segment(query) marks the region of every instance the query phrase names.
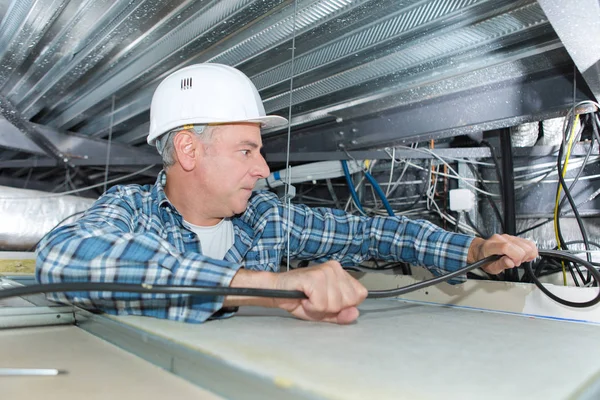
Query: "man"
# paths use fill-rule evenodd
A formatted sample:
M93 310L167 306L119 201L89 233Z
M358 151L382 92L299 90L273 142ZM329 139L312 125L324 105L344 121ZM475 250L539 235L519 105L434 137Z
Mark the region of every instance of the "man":
M148 143L156 146L163 159L165 167L154 186L129 185L110 188L77 222L58 228L46 237L38 246L37 279L43 283L87 281L102 282L247 287L304 291L308 299L285 299L92 292L71 292L64 295L51 295L53 299L101 309L110 313L143 315L193 322L232 315L238 305L254 305L283 308L298 318L344 324L354 321L359 315L357 307L366 297L367 290L339 265L352 265L371 258L391 261L398 260L424 265L441 272L454 270L493 254L505 256L485 268L487 272L495 274L535 258L538 250L531 241L505 235L485 240L445 231L426 221L412 221L403 217L383 217L367 218L350 215L341 211L293 205L288 210L271 192L251 192L258 179L268 177L269 169L261 153L261 127L285 126L288 120L277 116L267 116L256 88L246 76L234 68L216 64L199 64L182 69L165 78L153 95ZM291 258L312 261L319 265L276 274L288 247Z

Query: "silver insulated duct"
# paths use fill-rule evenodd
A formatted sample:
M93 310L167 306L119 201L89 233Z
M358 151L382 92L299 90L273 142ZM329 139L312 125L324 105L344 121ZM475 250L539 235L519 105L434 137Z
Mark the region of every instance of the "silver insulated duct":
M67 217L67 222L75 219L78 215L70 219L69 216L89 208L95 200L73 196L62 196L58 194L0 186L0 250L27 251L32 251L36 243L48 232Z
M537 121L532 123L525 123L511 128L511 138L513 147L530 147L535 145L538 138L539 130L539 124Z

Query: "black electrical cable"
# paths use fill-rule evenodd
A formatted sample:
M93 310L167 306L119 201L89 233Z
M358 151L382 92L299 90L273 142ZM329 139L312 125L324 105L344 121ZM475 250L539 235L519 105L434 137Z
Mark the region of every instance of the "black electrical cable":
M49 293L85 291L113 291L140 293L154 293L211 296L239 296L285 298L307 298L303 291L245 288L196 286L164 285L134 284L83 282L70 282L68 283L44 284L32 285L8 289L0 290L0 299L18 296L24 296L39 293ZM369 291L368 298L379 298L396 296L437 284L456 277L500 258L499 256L490 256L451 273L401 288L388 290Z
M593 122L596 126L598 128L600 127L600 119L598 115L599 114L593 114L592 118ZM597 128L596 130L595 128L593 131L595 137L598 142L598 143L600 147L600 135Z
M503 186L503 181L501 169L496 154L494 147L486 140L482 140L481 143L488 147L490 151L492 161L493 161L495 168L497 177L499 184L500 190L502 190Z
M571 241L565 242L566 245L577 244L581 244L584 242L581 240L573 240ZM600 248L600 243L596 242L589 241L588 244L597 247L599 250Z
M502 129L499 132L502 155L502 182L501 180L504 224L504 234L516 235L516 202L514 184L514 172L512 146L511 135L509 129ZM505 279L511 281L519 281L518 271L509 269L505 271Z
M488 235L484 234L475 224L472 220L470 216L469 212L465 212L465 220L469 226L475 230L478 236L484 238L488 238Z
M590 251L589 245L589 241L587 236L587 232L583 224L583 221L580 216L577 207L564 178L562 174L563 167L562 162L562 158L566 145L564 135L563 137L561 145L557 159L557 163L559 183L557 190L557 197L558 195L558 191L561 186L575 216L586 250ZM569 248L565 243L560 227L560 217L556 221L558 238L562 248L566 250ZM590 253L586 253L587 262L591 262L591 257ZM591 281L591 276L589 276L589 269L587 282ZM582 276L581 272L578 267L575 267L581 276ZM577 134L581 134L581 130L577 133ZM559 204L559 212L560 210L560 202Z
M516 233L515 236L519 236L530 231L547 224L547 223L552 222L553 222L553 219L551 217L550 219L532 226L528 228Z
M523 230L518 232L515 236L519 236L523 234L533 230L541 226L548 224L548 223L553 222L554 218L550 218L545 221L539 223ZM559 214L559 216L563 217L569 215L565 212ZM600 215L596 214L592 214L594 215L585 215L589 217L592 216L596 217L600 216ZM580 204L579 203L578 208Z
M493 211L501 226L502 232L505 232L504 221L497 205L491 196L485 194L485 197L488 201ZM491 193L491 191L484 182L484 180L482 176L477 169L477 168L470 163L466 163L478 180L480 185L485 192Z
M529 263L525 263L525 269L532 279L534 283L542 292L555 301L559 303L570 307L581 308L590 307L600 302L600 290L594 299L584 302L572 302L561 298L557 296L550 291L541 283L533 272ZM592 275L596 281L597 284L600 284L600 273L591 263L565 252L549 250L544 250L539 252L541 256L551 257L583 265Z
M564 243L569 246L573 244L584 244L586 243L582 240L572 240ZM586 279L581 278L586 284L591 283L591 278L590 273L588 270L588 274ZM600 244L596 242L588 241L588 245L594 246L599 249L600 249ZM590 261L591 257L591 253L589 251L587 252L588 256L588 262L595 266L598 266L598 263L593 263L595 262Z
M455 222L455 232L459 232L459 226L462 212L458 212L457 215Z
M560 178L562 174L562 167L561 163L565 151L566 143L566 139L568 136L568 134L572 129L575 122L574 117L568 119L566 127L562 137L557 158L557 162L556 164L558 176ZM560 222L560 218L556 218L555 224L556 226L556 232L558 240L558 244L562 249L567 250L568 249L564 243L565 242L562 234ZM562 182L559 178L559 182L556 189L556 194L557 200L562 187ZM581 132L577 132L578 135Z
M87 291L114 291L140 293L153 293L208 296L240 296L306 299L306 295L302 291L247 288L215 287L198 286L194 287L189 286L107 283L85 282L72 282L68 283L39 284L0 290L0 299L19 296L24 296L41 293L49 293ZM500 256L494 255L485 258L458 270L441 276L396 289L369 291L367 298L377 298L394 297L425 288L451 279L483 266L500 258ZM524 263L526 271L531 277L535 285L547 295L558 303L577 308L590 307L600 302L600 291L594 299L580 303L564 300L550 292L537 278L531 268L530 263ZM597 283L600 283L600 273L593 265L582 259L564 252L549 250L540 250L539 255L581 264L591 272Z
M569 191L572 191L575 186L579 180L586 166L593 149L595 135L591 138L590 145L582 163L582 165L574 179L569 187ZM560 214L560 210L563 206L566 201L566 198L563 198L559 205L559 216ZM594 131L598 130L594 122L593 127ZM582 127L578 135L581 135L583 132L583 127Z

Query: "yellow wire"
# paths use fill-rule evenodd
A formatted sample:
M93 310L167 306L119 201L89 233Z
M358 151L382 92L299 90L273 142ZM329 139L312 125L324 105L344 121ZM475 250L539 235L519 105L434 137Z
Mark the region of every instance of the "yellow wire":
M561 173L563 179L566 175L567 167L575 138L577 132L579 128L579 115L576 115L575 119L569 139L567 151L564 164ZM558 230L558 213L562 186L559 183L556 199L554 211L554 225L555 235L557 243L557 247L560 251L561 248ZM567 280L566 267L564 261L562 263L561 261L563 273L563 282L564 286L567 286Z

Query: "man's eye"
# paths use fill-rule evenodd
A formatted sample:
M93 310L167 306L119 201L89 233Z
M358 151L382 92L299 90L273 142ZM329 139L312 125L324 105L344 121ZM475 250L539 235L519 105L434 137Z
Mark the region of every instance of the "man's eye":
M250 150L241 150L242 153L247 156L248 155L250 154Z

